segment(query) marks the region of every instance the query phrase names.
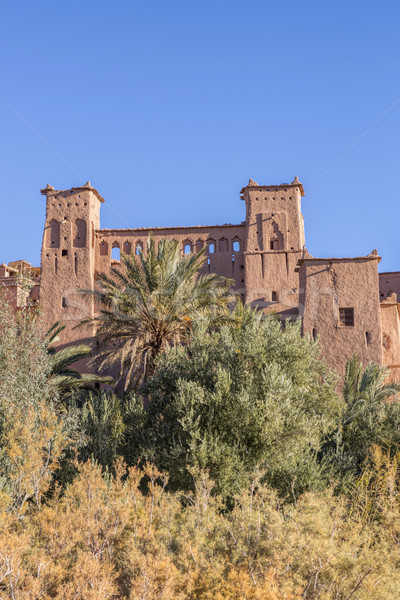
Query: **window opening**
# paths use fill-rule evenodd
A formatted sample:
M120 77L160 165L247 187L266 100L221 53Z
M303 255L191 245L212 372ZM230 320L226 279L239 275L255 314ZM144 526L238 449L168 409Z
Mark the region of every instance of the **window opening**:
M120 261L120 248L118 247L113 247L112 250L111 255L111 259L113 260Z
M273 250L279 250L279 240L277 239L272 239L270 243L270 249Z
M339 325L347 327L354 326L354 308L347 307L345 308L339 308Z

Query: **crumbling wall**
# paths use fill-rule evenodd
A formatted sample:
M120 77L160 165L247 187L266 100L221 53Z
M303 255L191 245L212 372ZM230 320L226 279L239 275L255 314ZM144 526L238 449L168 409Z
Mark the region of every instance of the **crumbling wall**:
M379 274L379 285L380 297L381 301L385 300L389 296L394 293L396 294L398 299L400 299L400 272L384 272Z

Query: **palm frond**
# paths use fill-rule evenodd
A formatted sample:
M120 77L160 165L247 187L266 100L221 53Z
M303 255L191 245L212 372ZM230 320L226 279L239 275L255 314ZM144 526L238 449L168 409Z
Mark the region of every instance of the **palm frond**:
M96 328L101 344L96 350L96 358L100 367L119 364L121 377L126 377L127 387L138 385L152 373L158 354L170 347L187 340L197 320L207 318L210 323L227 319L229 314L228 308L234 297L230 290L233 281L213 274L200 275L199 270L205 262L205 249L182 257L179 242L175 240L160 240L157 249L153 236L149 234L145 251L139 249L138 254L122 255L120 267L113 267L108 274L100 274L97 279L99 287L91 294L100 310L95 317L84 322Z

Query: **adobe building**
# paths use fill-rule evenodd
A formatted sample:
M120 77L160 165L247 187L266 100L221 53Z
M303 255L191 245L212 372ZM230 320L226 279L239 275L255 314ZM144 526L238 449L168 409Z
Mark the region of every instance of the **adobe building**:
M42 247L40 275L35 271L35 287L30 292L32 299L39 297L47 327L60 320L67 324L61 344L82 341L82 330L76 327L79 321L95 314L93 300L84 300L77 290L94 288L97 273L109 271L111 265L119 263L120 253L137 253L139 248L144 249L148 234L152 232L156 245L162 238L179 240L182 254L194 252L205 246L207 260L202 269L234 280L234 288L244 300L267 311L276 312L282 321L301 318L303 333L319 339L323 354L331 366L342 375L347 361L355 352L365 365L368 361L389 365L393 378L400 378L400 304L396 303L400 290L400 272L378 274L379 255L375 249L369 255L352 258L314 258L306 251L303 218L301 211L301 199L304 194L303 186L296 177L292 183L272 186L259 185L252 180L240 192L245 205L245 221L235 225L124 229L100 229L100 208L103 198L89 183L69 190L55 190L50 184L40 192L46 197L46 215ZM0 279L17 305L27 299L7 283L16 278L13 269L23 269L13 263L0 266ZM93 337L94 330L85 333Z
M34 267L24 260L12 261L7 265L3 263L0 266L0 286L2 290L2 296L13 309L20 309L28 305L33 306L38 303L39 298L40 276L40 267Z

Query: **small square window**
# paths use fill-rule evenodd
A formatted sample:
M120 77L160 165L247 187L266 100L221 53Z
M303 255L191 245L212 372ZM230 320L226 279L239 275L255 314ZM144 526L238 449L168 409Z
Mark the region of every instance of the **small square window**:
M279 240L277 239L273 239L275 240L271 240L270 245L270 249L273 250L279 250Z
M342 326L349 327L354 326L354 308L339 308L339 325Z

